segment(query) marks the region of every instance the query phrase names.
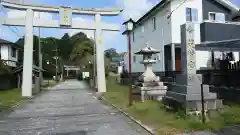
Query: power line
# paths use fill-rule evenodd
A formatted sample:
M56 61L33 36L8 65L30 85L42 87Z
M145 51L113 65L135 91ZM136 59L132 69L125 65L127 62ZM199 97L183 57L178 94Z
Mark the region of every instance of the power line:
M12 29L12 27L8 26L9 29L20 38L24 36L20 36L19 32L20 33L20 32L16 26L13 26L17 30L17 32ZM7 15L6 11L4 11L4 7L1 5L1 10L4 14ZM18 33L17 32L18 32Z
M167 18L170 18L173 12L174 12L179 8L185 3L189 0L184 0L183 2L178 5L175 9L170 12L170 14L168 14Z

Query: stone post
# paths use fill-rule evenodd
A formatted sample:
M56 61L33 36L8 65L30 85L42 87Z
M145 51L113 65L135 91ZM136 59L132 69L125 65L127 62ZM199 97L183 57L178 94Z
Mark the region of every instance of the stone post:
M176 78L176 84L173 84L173 85L171 89L167 91L166 97L164 97L164 102L171 106L171 104L174 108L173 104L185 108L187 112L196 111L196 110L200 111L201 109L201 93L202 75L200 74L196 74L196 58L194 28L194 24L192 23L187 23L181 26L181 64L182 74L177 75ZM204 97L206 109L216 109L219 107L219 103L221 104L218 99L217 101L217 96L215 93L211 93L209 92L209 88L208 84L203 86Z

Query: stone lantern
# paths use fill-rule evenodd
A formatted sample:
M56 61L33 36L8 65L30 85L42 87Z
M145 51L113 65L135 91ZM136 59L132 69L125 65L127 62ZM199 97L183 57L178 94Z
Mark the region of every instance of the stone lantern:
M159 77L154 74L152 70L152 65L156 63L157 61L152 59L152 55L155 54L160 53L159 51L151 47L146 43L146 47L145 47L141 49L137 52L135 54L139 55L143 55L143 59L140 63L144 65L145 66L145 70L143 74L139 77L136 83L135 88L136 88L141 91L141 100L143 101L147 99L152 99L161 100L164 95L165 97L166 89L167 91L167 86L164 86L163 82L161 82Z

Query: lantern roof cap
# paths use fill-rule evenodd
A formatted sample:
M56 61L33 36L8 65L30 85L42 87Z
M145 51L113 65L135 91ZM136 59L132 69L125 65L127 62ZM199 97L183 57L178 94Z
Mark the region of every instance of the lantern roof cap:
M157 50L151 47L150 47L148 43L144 44L147 46L143 48L138 51L139 52L133 53L136 54L154 54L159 53L161 52Z

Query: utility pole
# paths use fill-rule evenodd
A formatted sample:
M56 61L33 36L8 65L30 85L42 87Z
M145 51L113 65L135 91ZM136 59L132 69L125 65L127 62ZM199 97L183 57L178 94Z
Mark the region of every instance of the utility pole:
M51 51L55 51L55 56L56 54L55 58L56 72L55 73L56 79L57 81L58 71L58 52L59 50L56 46L56 49Z

